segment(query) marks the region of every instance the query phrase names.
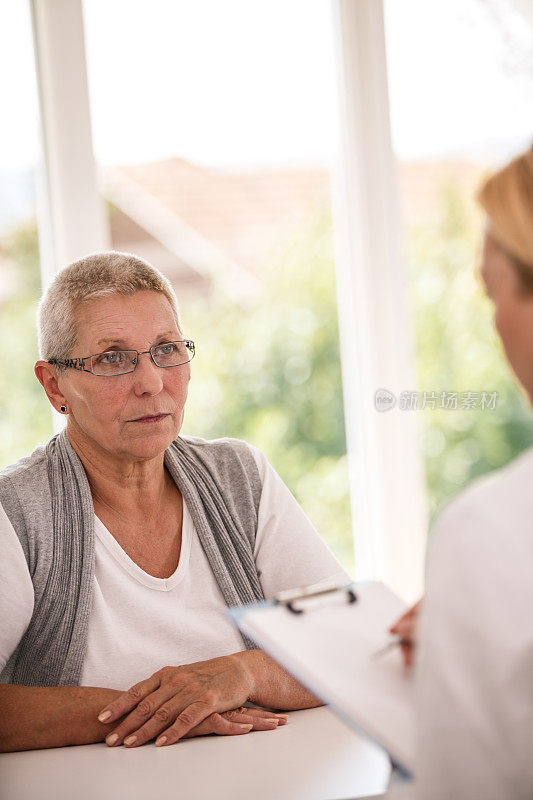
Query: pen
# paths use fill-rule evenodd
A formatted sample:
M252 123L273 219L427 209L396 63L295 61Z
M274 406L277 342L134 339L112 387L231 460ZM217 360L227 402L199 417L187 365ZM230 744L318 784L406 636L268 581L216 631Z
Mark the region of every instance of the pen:
M370 655L373 660L380 658L380 657L395 647L401 644L403 640L400 636L394 636L383 646Z

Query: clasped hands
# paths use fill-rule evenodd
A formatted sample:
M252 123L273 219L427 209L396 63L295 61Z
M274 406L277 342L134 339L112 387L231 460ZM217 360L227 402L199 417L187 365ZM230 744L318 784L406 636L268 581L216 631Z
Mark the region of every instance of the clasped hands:
M245 734L252 730L271 730L286 723L287 716L260 709L243 707L254 691L254 680L250 669L245 667L244 654L236 654L176 667L166 666L133 686L104 708L98 715L99 721L111 725L122 718L106 737L106 743L111 746L123 744L128 747L136 747L156 738L156 746L168 746L181 739L205 734L234 735Z
M232 735L246 734L252 730L271 730L286 723L287 716L256 708L246 708L243 704L256 694L256 682L261 680L249 666L253 662L254 650L176 667L168 666L161 669L148 678L134 685L102 710L98 716L99 721L111 726L118 722L106 737L106 743L111 746L123 744L128 747L139 746L155 738L157 747L171 745L180 739L207 734ZM400 637L404 660L407 666L412 665L416 625L421 603L417 603L391 627L390 632Z

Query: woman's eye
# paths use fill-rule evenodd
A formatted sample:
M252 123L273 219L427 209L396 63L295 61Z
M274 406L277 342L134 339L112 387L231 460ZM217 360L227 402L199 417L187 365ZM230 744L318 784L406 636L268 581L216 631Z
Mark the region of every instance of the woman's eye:
M109 352L101 355L98 359L100 363L108 364L112 364L119 363L122 359L122 352Z
M167 356L172 354L176 351L177 347L174 343L170 343L158 346L157 353L161 355L167 355Z

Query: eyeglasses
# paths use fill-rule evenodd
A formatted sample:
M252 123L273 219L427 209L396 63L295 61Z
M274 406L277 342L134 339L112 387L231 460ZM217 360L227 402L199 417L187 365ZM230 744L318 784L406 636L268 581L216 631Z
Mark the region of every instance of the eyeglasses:
M128 350L111 350L90 356L79 358L73 358L62 361L55 359L50 359L48 363L55 364L88 372L98 376L117 376L135 371L140 356L149 353L152 361L157 367L164 368L179 366L190 362L195 354L195 346L193 340L180 340L178 341L161 343L153 346L146 351Z

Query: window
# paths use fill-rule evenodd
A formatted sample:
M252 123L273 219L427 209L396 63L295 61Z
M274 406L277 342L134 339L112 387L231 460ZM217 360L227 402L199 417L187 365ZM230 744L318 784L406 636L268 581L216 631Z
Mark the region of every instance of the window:
M473 197L484 174L528 146L532 129L531 27L511 0L484 2L480 0L437 0L429 4L419 0L405 0L400 4L388 0L385 5L393 139L399 164L404 215L405 249L409 272L410 293L416 331L418 386L405 386L403 414L417 414L421 446L424 452L431 512L474 477L502 465L533 442L533 426L528 408L506 363L492 323L492 304L483 297L476 272L484 223Z
M184 432L206 437L232 436L243 438L263 449L344 565L351 569L353 557L336 304L329 174L337 140L330 4L322 0L252 4L238 0L227 2L170 2L132 3L122 0L90 0L84 7L95 150L109 214L113 247L146 257L169 277L177 290L186 332L198 344Z
M0 468L29 453L38 444L47 440L52 432L52 422L49 410L42 398L42 390L33 373L33 366L38 356L35 332L35 312L41 289L37 224L37 197L39 156L38 113L29 4L10 0L0 5L0 70L4 76L17 76L16 80L3 80L0 84L0 104L3 110L3 123L0 130L0 340L2 345L0 352Z

